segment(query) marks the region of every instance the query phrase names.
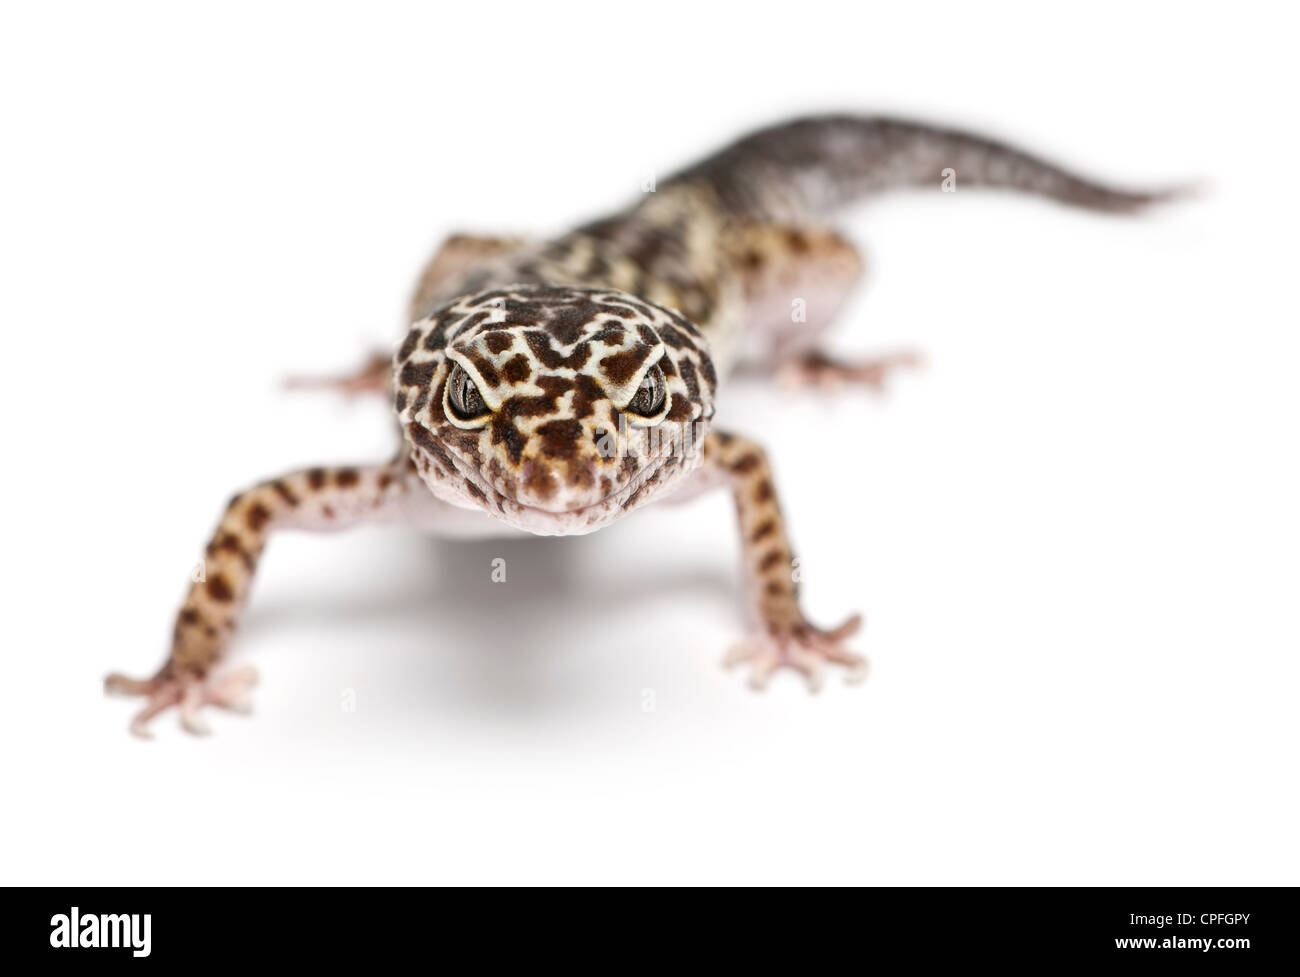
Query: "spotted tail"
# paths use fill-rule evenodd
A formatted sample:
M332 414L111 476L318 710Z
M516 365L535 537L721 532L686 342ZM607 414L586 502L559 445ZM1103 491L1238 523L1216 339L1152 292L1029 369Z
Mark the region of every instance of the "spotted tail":
M823 217L864 197L895 188L924 186L940 188L946 177L958 188L977 186L1012 188L1093 210L1126 213L1178 196L1180 191L1130 192L1094 183L1035 156L999 142L965 132L886 118L833 115L800 119L754 132L669 179L665 184L705 184L727 212L742 218L798 223Z

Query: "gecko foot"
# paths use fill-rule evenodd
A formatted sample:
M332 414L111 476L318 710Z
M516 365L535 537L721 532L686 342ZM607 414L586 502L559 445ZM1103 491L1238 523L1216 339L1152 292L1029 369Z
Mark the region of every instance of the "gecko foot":
M783 386L794 389L810 387L822 390L832 390L849 385L863 385L877 392L883 392L887 380L896 370L917 368L923 364L923 357L918 352L906 351L855 362L840 360L820 352L810 353L778 370L778 380Z
M820 629L801 621L792 627L780 630L765 630L752 636L732 647L725 660L727 667L744 661L750 664L749 684L757 690L764 689L770 677L779 667L797 668L805 677L810 691L817 692L821 688L823 667L828 662L846 666L846 682L855 683L865 678L868 666L865 659L843 647L843 641L859 630L862 623L861 615L854 615L837 628L830 630Z
M115 673L105 678L105 691L147 697L147 704L131 721L130 732L142 738L153 738L147 725L154 716L172 706L178 706L182 728L199 736L210 731L198 712L206 704L241 712L251 711L250 691L257 681L257 671L249 665L202 679L175 677L165 672L146 680L137 680Z
M331 377L309 376L293 376L285 380L284 387L290 390L326 390L350 396L369 393L388 393L392 372L392 358L388 354L375 352L360 369L349 375Z

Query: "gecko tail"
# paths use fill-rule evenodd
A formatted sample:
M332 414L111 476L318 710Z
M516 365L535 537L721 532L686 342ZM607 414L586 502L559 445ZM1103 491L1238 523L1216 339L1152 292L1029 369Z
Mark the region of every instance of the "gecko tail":
M832 115L804 118L754 132L670 178L665 184L705 184L727 212L742 218L798 223L823 218L861 199L896 188L929 187L942 190L987 187L1014 189L1095 211L1130 213L1195 194L1195 188L1173 188L1151 191L1124 190L1094 182L1010 145L966 132L889 118Z

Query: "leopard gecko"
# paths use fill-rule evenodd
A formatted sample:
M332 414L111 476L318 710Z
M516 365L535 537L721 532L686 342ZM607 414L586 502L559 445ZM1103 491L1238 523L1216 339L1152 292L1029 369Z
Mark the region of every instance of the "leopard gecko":
M832 628L816 626L803 613L770 458L757 439L712 426L717 389L741 355L799 382L878 384L901 358L848 362L824 354L820 336L862 274L860 253L828 220L867 195L899 187L934 187L953 177L964 187L1006 187L1098 211L1133 212L1172 195L1109 189L1005 144L973 134L888 118L828 114L758 130L661 182L624 210L546 240L454 234L447 239L422 271L409 308L409 328L396 351L339 383L345 390L373 389L390 395L403 440L393 459L381 463L307 468L272 478L233 496L205 550L205 572L191 586L177 616L169 656L154 676L141 680L110 674L107 689L145 698L130 728L143 736L152 717L175 705L185 730L203 732L202 707L245 708L256 673L249 667L222 670L268 536L280 530L324 531L387 522L443 536L591 533L651 503L724 487L735 501L751 629L728 659L747 662L759 688L778 667L796 668L815 685L827 663L860 678L866 662L845 644L861 625L857 614ZM792 296L803 298L806 315L791 316Z

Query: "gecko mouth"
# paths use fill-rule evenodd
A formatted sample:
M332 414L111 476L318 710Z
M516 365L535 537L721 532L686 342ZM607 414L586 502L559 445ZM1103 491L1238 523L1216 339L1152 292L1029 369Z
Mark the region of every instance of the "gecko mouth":
M588 515L595 512L619 509L642 488L650 477L661 468L667 456L661 452L649 458L629 480L601 497L577 504L560 507L550 507L532 502L525 502L499 487L491 486L492 492L503 512L505 504L518 511L561 520Z
M558 518L579 516L603 509L613 510L621 509L638 496L652 478L662 472L675 455L681 450L679 444L672 439L665 439L664 443L645 459L635 474L626 482L600 498L574 506L559 508L551 508L523 502L494 486L493 490L497 497L508 501L520 510ZM693 467L687 463L680 466L683 473Z
M513 490L514 486L502 483L483 472L482 467L444 444L440 457L444 466L450 463L468 491L457 493L458 498L439 492L445 485L425 479L433 493L463 507L477 509L518 529L541 535L581 534L603 527L628 510L633 503L639 505L647 485L652 479L659 482L658 489L664 489L695 466L691 462L698 459L698 452L686 452L673 463L678 446L670 437L650 455L643 458L637 471L629 479L598 498L585 499L573 504L552 507L533 501L522 501ZM429 460L417 439L411 439L416 454ZM678 469L666 479L661 478L668 467Z
M547 516L555 516L580 515L608 504L620 494L622 490L592 502L566 508L549 508L522 502L515 498L502 494L501 499L519 509Z
M483 506L483 510L492 517L524 531L540 535L561 535L580 534L593 531L611 522L623 512L629 495L621 490L601 499L580 505L563 508L546 508L519 501L511 496L497 493Z

